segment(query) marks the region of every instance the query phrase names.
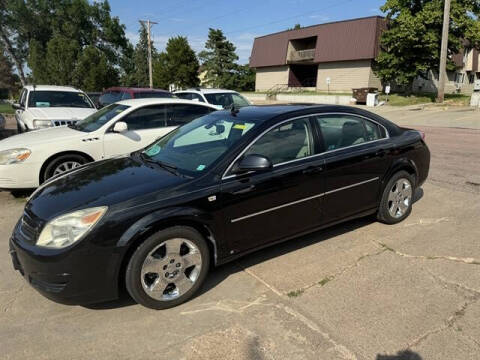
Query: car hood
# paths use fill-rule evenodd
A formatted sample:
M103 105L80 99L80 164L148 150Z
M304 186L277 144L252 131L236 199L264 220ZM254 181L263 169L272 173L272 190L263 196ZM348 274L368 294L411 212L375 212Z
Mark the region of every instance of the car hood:
M33 145L55 142L63 140L68 140L72 138L81 137L85 136L88 133L86 133L66 127L58 127L42 129L16 135L9 137L0 141L0 151L15 148L28 148Z
M36 216L46 221L62 214L81 209L99 206L112 206L142 197L153 193L166 192L179 185L191 180L171 173L155 165L150 165L144 162L136 155L115 158L92 163L84 166L49 182L37 190L31 197L26 206L27 210L31 211Z
M28 108L28 112L31 114L33 119L59 120L81 120L98 110L91 108L81 108L59 107L43 107L45 108L37 107Z

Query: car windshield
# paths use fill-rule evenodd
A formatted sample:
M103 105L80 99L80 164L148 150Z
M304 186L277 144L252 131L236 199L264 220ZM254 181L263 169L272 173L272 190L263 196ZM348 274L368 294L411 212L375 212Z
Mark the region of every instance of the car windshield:
M142 154L148 160L172 166L178 171L189 176L198 176L204 172L211 166L249 131L258 124L253 120L249 121L240 120L226 112L215 112L208 115L198 118L191 122L178 128L143 150Z
M235 93L211 93L209 94L204 94L207 100L210 104L222 106L224 108L229 108L233 103L237 107L243 107L251 105L244 97L239 94Z
M29 93L28 107L64 107L87 108L94 108L93 104L89 101L85 94L80 92L64 91L37 91L35 90Z
M162 92L156 91L158 92L141 92L135 93L134 97L138 99L141 98L173 98L173 96L171 93L167 92Z
M70 126L70 127L80 131L89 132L95 131L104 125L113 118L124 111L129 108L129 106L117 104L112 104L92 114L83 120L79 121L75 124Z

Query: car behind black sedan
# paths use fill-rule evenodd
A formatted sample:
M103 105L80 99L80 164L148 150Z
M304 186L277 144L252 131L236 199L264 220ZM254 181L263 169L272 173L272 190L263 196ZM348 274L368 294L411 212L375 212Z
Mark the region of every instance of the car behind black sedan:
M375 214L380 221L389 224L399 223L411 213L413 193L427 178L430 159L429 151L419 131L401 128L375 114L360 109L340 106L289 106L255 106L212 113L176 129L143 150L129 155L82 166L43 185L30 198L10 240L10 250L14 265L37 290L52 300L70 304L84 304L115 299L123 285L138 303L151 308L162 309L178 305L191 297L203 283L211 265L220 265L257 249L354 218Z

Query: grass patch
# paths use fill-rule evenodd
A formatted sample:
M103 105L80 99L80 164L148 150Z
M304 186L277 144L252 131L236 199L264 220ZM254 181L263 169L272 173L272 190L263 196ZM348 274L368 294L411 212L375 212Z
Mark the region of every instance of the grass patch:
M436 99L436 94L416 94L407 96L403 94L392 94L388 96L388 105L395 106L405 106L421 104L430 103L435 103ZM462 106L468 106L470 101L470 96L462 94L445 94L445 104L449 105ZM379 101L386 101L387 95L383 94L379 96Z
M387 245L383 243L379 243L379 244L383 249L388 251L395 252L395 250Z
M318 282L319 285L322 286L326 285L326 284L332 280L333 280L334 277L332 276L328 276Z
M305 290L303 289L299 289L297 290L291 291L288 293L287 294L288 297L297 297L303 294Z
M14 110L10 104L6 103L0 103L0 113L5 114L14 114Z

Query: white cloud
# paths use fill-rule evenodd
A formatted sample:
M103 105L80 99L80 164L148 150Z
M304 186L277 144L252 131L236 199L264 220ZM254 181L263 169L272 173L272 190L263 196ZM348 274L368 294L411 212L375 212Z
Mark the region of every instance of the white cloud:
M322 22L330 20L330 17L324 15L318 14L312 14L314 15L309 15L309 18L314 19L318 21L322 21Z

